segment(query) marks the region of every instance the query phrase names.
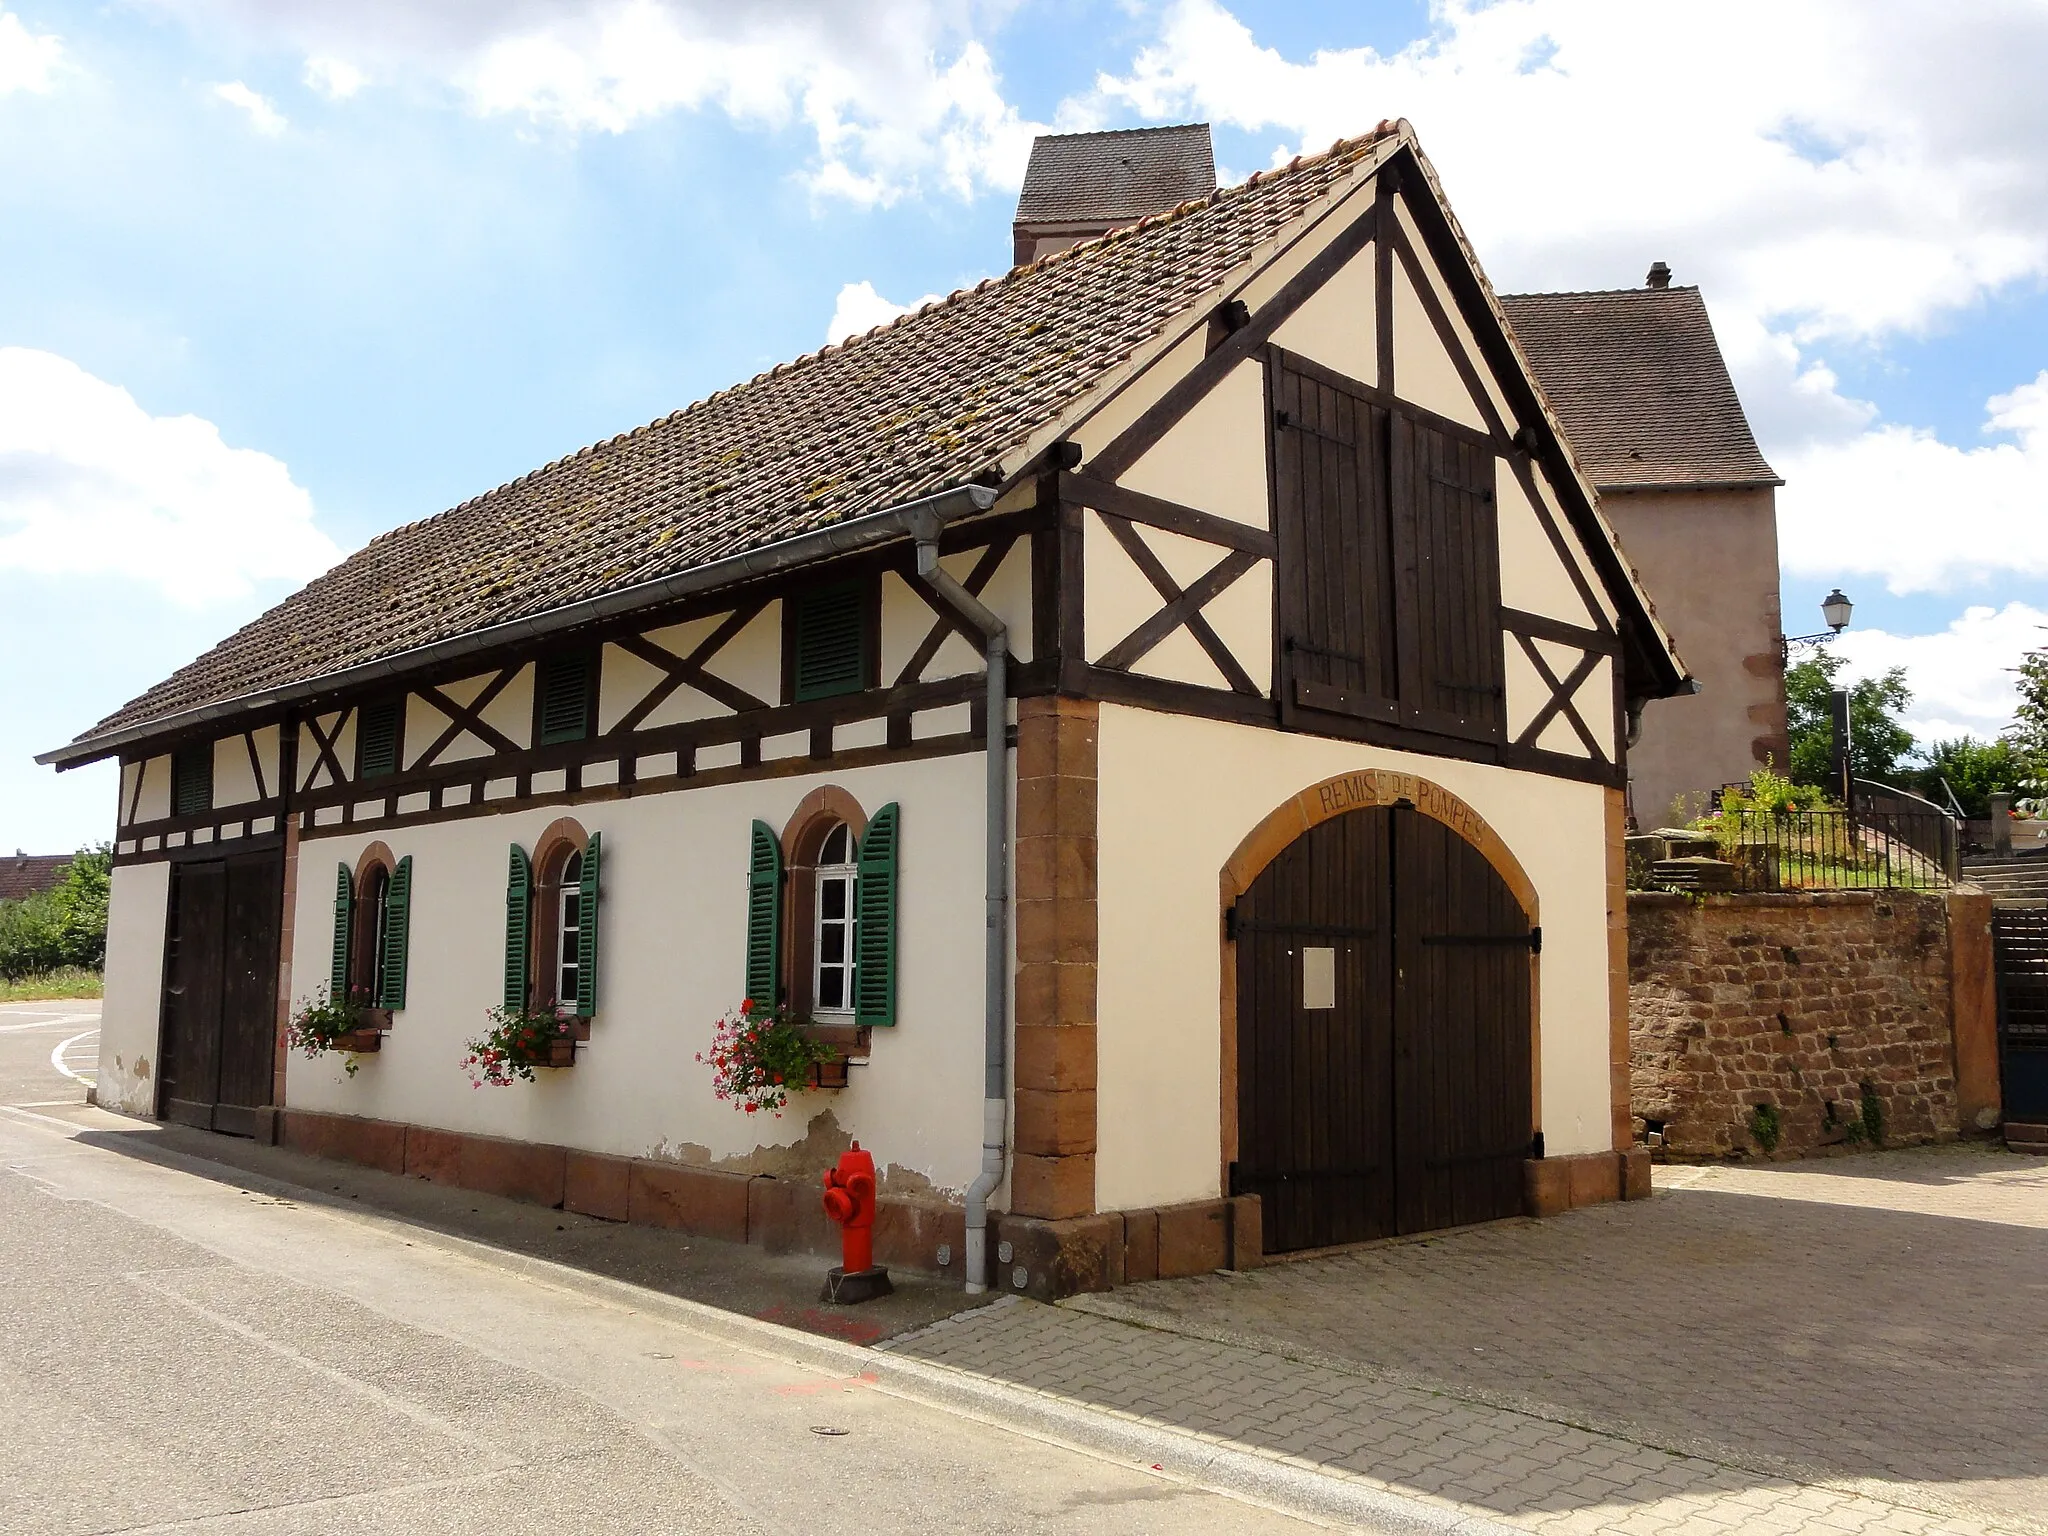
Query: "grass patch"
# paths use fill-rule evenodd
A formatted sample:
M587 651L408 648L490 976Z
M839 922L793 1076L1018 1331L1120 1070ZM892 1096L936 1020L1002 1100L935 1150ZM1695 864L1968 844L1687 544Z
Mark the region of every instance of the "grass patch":
M0 1003L53 1000L99 999L103 994L103 977L100 971L68 966L12 980L0 976Z

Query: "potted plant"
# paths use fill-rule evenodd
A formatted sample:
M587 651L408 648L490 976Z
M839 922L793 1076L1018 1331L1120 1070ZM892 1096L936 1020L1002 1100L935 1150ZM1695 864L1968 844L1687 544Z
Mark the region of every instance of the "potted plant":
M302 1001L287 1025L287 1045L301 1052L308 1060L317 1059L323 1052L334 1051L344 1053L344 1069L351 1077L358 1071L360 1054L377 1052L381 1047L382 1032L369 1017L368 1010L355 998L332 999L324 988L311 1001Z
M500 1007L490 1010L491 1027L482 1035L466 1042L467 1055L463 1064L474 1086L508 1086L517 1079L533 1083L536 1067L563 1068L573 1064L577 1037L574 1018L553 1007L538 1009Z
M712 1067L714 1095L748 1114L768 1112L779 1117L792 1092L845 1087L847 1079L846 1059L837 1048L813 1037L806 1022L781 1011L759 1016L750 998L738 1010L715 1021L710 1053L698 1053L695 1060Z

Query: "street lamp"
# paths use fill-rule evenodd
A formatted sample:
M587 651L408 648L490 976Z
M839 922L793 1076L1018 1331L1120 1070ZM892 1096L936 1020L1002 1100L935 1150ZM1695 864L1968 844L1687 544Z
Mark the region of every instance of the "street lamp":
M1832 641L1850 622L1853 610L1852 601L1836 586L1821 603L1822 614L1828 629L1824 632L1798 636L1780 636L1781 662L1788 662L1793 647L1817 647Z

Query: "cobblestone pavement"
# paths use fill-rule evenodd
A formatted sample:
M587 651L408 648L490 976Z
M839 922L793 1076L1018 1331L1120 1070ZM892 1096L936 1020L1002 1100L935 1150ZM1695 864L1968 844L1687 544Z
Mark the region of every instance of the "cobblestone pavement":
M1971 1144L1770 1167L1659 1168L1655 1200L1493 1225L1270 1266L1260 1271L1151 1284L1053 1307L1021 1302L952 1318L890 1347L1064 1397L1159 1420L1547 1533L2048 1532L2048 1163Z

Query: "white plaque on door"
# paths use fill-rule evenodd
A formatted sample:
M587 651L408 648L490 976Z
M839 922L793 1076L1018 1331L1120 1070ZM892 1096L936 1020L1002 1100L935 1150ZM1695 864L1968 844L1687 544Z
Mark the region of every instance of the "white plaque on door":
M1302 951L1302 1005L1305 1010L1325 1010L1334 1008L1336 1001L1336 950L1331 947L1305 947Z

